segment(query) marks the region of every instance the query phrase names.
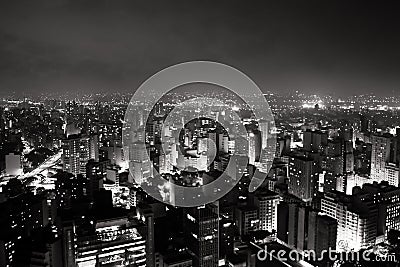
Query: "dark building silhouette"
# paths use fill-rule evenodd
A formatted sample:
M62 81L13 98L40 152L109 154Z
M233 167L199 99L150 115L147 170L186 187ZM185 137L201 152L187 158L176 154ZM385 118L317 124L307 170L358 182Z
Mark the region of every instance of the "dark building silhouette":
M193 266L197 267L218 266L219 256L218 246L219 238L219 203L212 203L196 208L184 208L184 224L185 238L189 250L193 257Z

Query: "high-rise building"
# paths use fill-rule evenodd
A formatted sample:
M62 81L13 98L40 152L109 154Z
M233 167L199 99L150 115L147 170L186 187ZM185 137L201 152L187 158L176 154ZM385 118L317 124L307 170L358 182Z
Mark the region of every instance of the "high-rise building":
M16 249L16 257L15 261L14 266L27 266L54 267L63 266L62 259L62 239L58 232L58 230L53 224L39 230L29 237L21 238L21 242L18 243Z
M229 136L226 134L220 133L218 136L218 151L222 153L226 154L230 151L228 149L229 140Z
M98 135L94 135L90 137L90 159L92 159L96 161L99 161L99 148Z
M309 206L305 206L299 203L284 203L280 205L280 211L283 211L284 216L280 215L278 238L282 241L286 243L291 247L301 251L307 250L311 250L316 252L319 257L323 250L328 250L329 248L336 249L337 228L337 224L336 220L321 213Z
M269 121L264 120L260 120L258 123L258 129L261 133L261 149L266 149L268 145L269 129Z
M298 224L299 216L298 218L299 212L299 205L298 205L294 203L290 203L288 206L288 221L287 226L288 224L287 231L288 235L287 238L287 242L290 247L292 247L296 248L298 243Z
M112 146L114 145L121 146L122 142L122 125L119 121L118 123L100 123L97 127L97 133L99 137L99 142L101 142L107 145L108 146Z
M361 132L366 133L373 132L375 126L373 121L365 115L360 114L360 130Z
M371 178L379 182L385 180L385 170L386 164L390 162L392 163L396 163L397 144L397 140L392 136L388 134L383 135L373 135L371 139L372 146L371 163Z
M385 176L384 180L388 182L391 185L398 187L400 184L400 170L398 166L394 163L390 163L390 162L386 164L385 169Z
M357 195L361 201L372 203L378 208L377 235L381 235L386 236L389 230L400 230L400 189L396 186L391 185L386 181L379 184L375 182L371 184L363 184L362 189L356 190Z
M85 195L86 181L81 175L74 176L73 174L65 172L60 172L55 174L52 178L55 179L55 190L56 194L55 196L58 207L64 209L68 209L72 207L72 201L80 199Z
M76 135L71 135L66 139L62 140L62 149L63 151L62 156L63 170L75 175L79 174L86 175L86 166L87 162L91 159L91 143L90 138L86 136Z
M93 160L90 160L86 165L87 190L87 194L92 200L97 192L102 188L103 188L103 183L106 177L107 173L107 161L98 162Z
M326 146L328 142L328 134L320 131L314 131L308 130L303 133L303 146L304 150L311 152L315 152L322 151L322 147Z
M254 133L250 132L252 133L248 133L248 152L249 164L254 165L256 160L256 141Z
M254 231L259 230L260 224L258 207L257 207L253 205L247 205L243 206L238 206L235 211L236 225L239 229L239 233L242 237L243 235L247 235L252 231Z
M192 208L184 208L184 229L188 248L193 257L193 266L198 267L211 267L218 266L219 256L219 205L217 202L198 207Z
M323 251L328 251L330 247L332 250L336 249L337 237L337 221L329 216L316 212L311 212L309 217L308 226L308 233L307 250L315 251L318 256L322 255Z
M318 178L319 180L318 171L318 167L316 162L310 158L305 157L301 156L291 156L289 163L289 179L288 192L293 195L305 201L311 201L313 197L314 197L318 190Z
M377 228L378 208L372 201L361 201L353 196L349 196L337 191L335 192L328 192L321 201L321 210L328 216L337 220L338 225L337 234L337 245L336 249L339 250L343 249L343 248L339 241L347 244L349 249L353 249L357 251L375 244L377 235Z
M127 215L120 215L110 218L95 219L83 218L80 220L64 221L63 230L64 266L101 266L105 265L112 266L133 266L146 267L146 241L143 232L146 230L144 225L135 220L129 220Z
M148 155L149 155L148 147L144 144L140 142L135 142L129 145L129 166L132 171L133 178L137 184L141 184L147 182L152 175L152 167L153 167Z
M354 157L354 170L356 174L363 175L370 175L371 171L371 164L372 144L358 140L355 142L356 148L355 146Z
M46 200L44 194L33 195L30 191L29 193L22 193L9 198L0 203L0 209L5 216L0 217L0 228L2 229L0 232L0 266L19 266L15 264L16 255L15 253L17 244L22 237L29 236L32 232L45 226L49 223L49 212Z
M277 142L277 146L276 157L280 157L282 155L286 155L290 152L291 144L291 136L289 135L287 135L282 138L279 138Z
M276 233L277 229L277 219L278 205L280 201L279 195L271 191L267 190L263 190L256 193L254 201L259 210L259 220L260 224L259 226L260 230L266 230L272 233Z
M235 231L236 229L234 221L230 219L222 217L220 221L219 230L220 235L219 238L219 255L220 259L222 259L231 254L234 252L234 243Z
M289 231L288 233L289 225L289 204L283 201L279 203L278 208L277 220L278 220L277 234L277 238L283 242L288 244L288 237Z
M255 162L260 162L261 146L261 132L259 131L253 131L248 133L248 150L249 164L255 165Z
M326 157L326 164L325 171L326 169L324 180L324 192L327 192L333 190L337 190L337 177L343 175L343 157L341 154L337 155L328 153Z
M294 242L296 248L300 250L304 250L307 249L307 245L308 227L308 223L311 212L308 207L299 206L297 210L297 216L294 217L298 219L297 222L297 227L294 228L297 229L297 233L296 238L297 236L297 242ZM291 231L291 229L288 230Z
M3 136L5 128L4 112L4 108L2 107L0 107L0 142L4 141L3 140Z
M147 233L146 238L146 266L155 266L155 249L154 228L154 213L151 206L144 203L140 203L142 204L139 204L137 209L139 217L141 220L146 226L147 231L145 232Z

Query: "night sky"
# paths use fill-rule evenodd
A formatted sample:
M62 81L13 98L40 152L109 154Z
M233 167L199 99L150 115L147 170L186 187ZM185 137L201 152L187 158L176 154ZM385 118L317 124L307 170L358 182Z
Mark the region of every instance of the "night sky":
M340 1L168 1L75 0L71 1L56 0L34 1L2 0L0 4L0 92L5 93L13 91L18 93L72 92L132 92L147 78L164 67L189 60L213 60L231 65L245 72L265 91L269 90L283 94L297 90L306 93L327 93L339 96L374 92L380 95L394 95L400 90L400 9L388 2Z

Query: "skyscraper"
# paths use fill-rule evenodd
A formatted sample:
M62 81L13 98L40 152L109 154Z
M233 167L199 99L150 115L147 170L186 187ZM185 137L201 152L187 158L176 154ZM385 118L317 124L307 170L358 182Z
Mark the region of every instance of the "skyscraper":
M192 208L184 208L184 229L188 248L193 257L193 266L198 267L211 267L218 266L219 256L219 206L218 202L213 203L198 207Z
M64 209L68 209L72 207L72 202L81 198L83 198L86 186L86 179L81 175L74 176L73 174L65 172L57 172L52 178L56 179L55 183L56 201L58 207Z
M388 134L383 135L373 135L371 139L372 144L371 165L371 178L379 182L385 180L385 170L386 164L390 162L394 163L396 162L397 140L392 136Z
M144 144L140 142L135 142L129 145L129 163L130 167L133 171L133 176L137 184L140 184L147 181L152 175L152 165L149 159L148 153L148 147Z
M91 149L90 138L86 136L76 135L71 135L66 139L62 140L62 145L63 155L62 153L63 170L75 175L79 174L86 175L86 165L91 157Z
M259 210L260 230L266 230L270 232L276 233L277 229L277 219L278 205L280 201L279 195L271 191L267 190L263 190L256 193L255 200L255 204Z
M377 235L381 235L386 236L389 230L400 230L400 189L397 187L391 185L386 181L379 183L375 182L372 184L363 184L362 189L356 190L357 195L362 201L372 203L378 208Z
M319 131L314 131L308 130L303 133L303 147L306 151L313 152L321 151L322 147L322 146L326 146L328 141L328 136L326 133Z
M363 201L353 196L349 196L337 191L327 193L321 201L321 210L328 216L338 221L337 238L337 242L341 241L347 244L348 248L357 251L375 244L377 235L377 227L378 209L373 200ZM342 245L341 246L338 242L336 250L343 249Z
M399 180L400 178L400 172L399 167L394 163L390 163L390 162L386 164L385 169L385 176L384 180L388 182L391 185L398 187L400 184Z
M136 266L145 267L146 263L145 238L142 232L145 227L136 220L129 220L126 215L99 219L92 219L84 218L80 221L73 220L65 224L63 228L64 257L64 266L100 266L104 265L119 266Z
M308 226L308 235L307 250L314 250L318 256L322 255L323 250L328 252L329 248L334 249L336 248L337 238L337 221L334 219L324 214L316 212L312 212L309 217Z
M98 192L103 186L103 182L106 176L107 168L107 162L103 161L104 162L97 162L93 160L90 160L86 165L87 188L87 194L92 200L94 197L96 192Z
M155 253L154 249L155 244L154 235L154 213L151 206L146 204L147 203L142 203L138 206L137 210L138 214L141 218L142 222L146 224L146 267L155 266Z
M291 156L289 162L289 179L288 192L305 201L311 201L314 196L318 190L318 168L317 163L310 158L305 157L301 156Z
M261 148L263 149L267 148L268 137L269 131L269 122L265 120L261 120L258 122L259 126L259 130L261 133Z
M246 205L244 206L238 206L235 211L236 224L238 228L239 232L240 235L243 236L247 235L251 232L254 231L259 230L259 227L260 223L258 211L259 211L258 207L257 207L253 205Z

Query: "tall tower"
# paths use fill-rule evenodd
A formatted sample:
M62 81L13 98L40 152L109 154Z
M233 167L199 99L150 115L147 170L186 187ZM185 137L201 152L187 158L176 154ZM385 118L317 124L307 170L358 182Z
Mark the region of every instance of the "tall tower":
M277 233L277 219L278 205L280 200L279 195L273 192L268 190L263 190L265 191L257 192L255 199L255 204L259 209L260 230L266 230L270 232Z
M289 161L289 182L288 189L289 193L296 196L304 201L311 201L314 196L318 190L318 168L317 163L310 158L299 156L292 156Z
M324 214L313 211L309 214L308 227L308 235L307 250L314 250L318 256L322 255L323 251L328 251L329 248L334 249L336 248L337 238L337 230L338 224L336 220Z
M86 165L90 158L91 158L90 139L89 137L85 137L78 135L71 135L66 139L62 140L62 145L63 155L62 153L63 170L75 175L79 174L86 175Z
M385 179L385 170L386 164L390 162L394 163L396 162L396 158L397 142L395 138L388 134L380 136L374 134L371 139L372 143L371 166L371 178L379 182Z
M258 124L259 124L259 130L261 133L261 148L263 149L267 148L268 135L269 131L269 122L265 120L260 120Z
M184 211L184 228L188 247L193 257L193 266L198 267L213 267L218 266L219 256L219 203L217 202L194 208L186 208Z
M103 189L103 181L106 176L106 170L107 162L105 161L101 162L97 162L93 160L91 160L87 163L86 167L87 187L87 193L90 198L93 199L97 191L98 192L102 187Z
M306 151L313 152L321 151L322 147L327 145L328 139L328 134L320 131L314 131L308 130L303 133L303 146Z
M135 180L137 184L140 184L146 182L152 175L152 165L149 159L148 154L148 149L145 144L144 144L140 142L135 142L131 144L130 143L129 152L129 161L130 167L133 171L133 175Z

